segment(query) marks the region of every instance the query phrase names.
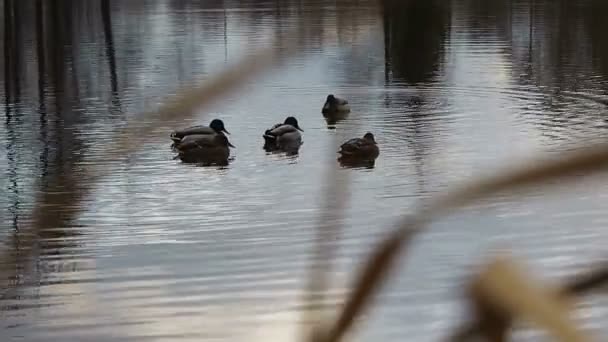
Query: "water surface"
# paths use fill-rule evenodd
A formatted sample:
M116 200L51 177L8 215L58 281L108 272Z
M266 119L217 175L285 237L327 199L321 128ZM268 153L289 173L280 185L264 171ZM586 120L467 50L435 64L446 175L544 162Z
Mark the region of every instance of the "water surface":
M348 201L339 242L330 304L340 304L353 271L370 249L402 214L411 212L420 200L445 191L447 186L507 167L515 160L541 151L553 156L583 140L605 139L607 131L608 79L607 6L601 1L478 1L378 3L370 1L343 2L185 1L158 0L141 2L59 2L5 1L3 5L2 120L0 127L0 238L6 249L26 254L24 263L2 262L14 274L0 291L1 340L156 341L225 341L286 340L294 337L314 234L324 202L328 167L349 178ZM511 193L466 209L435 224L419 238L358 332L360 340L435 341L464 318L460 287L472 268L497 245L509 247L539 274L552 280L564 277L605 256L608 239L605 177L548 193L539 190L526 197ZM80 201L81 215L42 230L34 250L22 250L18 233L28 224L37 195L71 190L69 180L103 153L115 130L143 110L153 109L179 89L214 74L295 27L302 53L223 99L209 111L201 111L182 127L221 118L231 133L234 160L226 168L189 166L173 160L168 133L177 127L163 127L167 135L141 147L133 156L117 156L108 174L92 189L92 195ZM262 131L289 115L295 115L304 131L304 145L296 158L263 152ZM335 160L339 143L369 131L374 132L382 152L373 169L342 169ZM608 304L605 298L589 297L578 312L584 325L598 336L607 336ZM328 123L319 112L328 93L347 98L354 110L341 121ZM51 209L59 217L70 208Z

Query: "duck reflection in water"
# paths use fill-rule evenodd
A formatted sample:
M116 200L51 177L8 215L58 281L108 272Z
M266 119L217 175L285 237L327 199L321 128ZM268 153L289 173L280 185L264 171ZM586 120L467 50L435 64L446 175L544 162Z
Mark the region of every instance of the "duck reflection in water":
M350 112L335 112L333 113L328 115L324 115L325 120L327 124L327 128L330 129L336 129L336 125L337 123L346 119L349 113Z

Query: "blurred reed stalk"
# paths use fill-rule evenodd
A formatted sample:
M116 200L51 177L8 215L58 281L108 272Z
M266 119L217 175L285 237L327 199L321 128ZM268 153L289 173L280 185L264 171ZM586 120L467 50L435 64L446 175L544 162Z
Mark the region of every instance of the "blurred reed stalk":
M18 249L10 247L0 251L0 279L4 281L14 279L16 270L11 265L25 265L28 258L35 249L40 232L48 228L61 226L61 222L66 222L76 217L84 206L78 204L87 198L94 184L111 171L111 166L118 156L128 156L137 151L144 144L159 136L156 129L170 125L180 125L183 121L192 117L194 113L211 106L228 93L237 90L253 77L271 69L279 67L286 60L300 53L302 48L297 39L298 28L296 27L280 38L273 41L270 48L262 48L199 85L180 90L176 95L168 97L165 103L154 110L137 115L127 122L125 126L114 133L113 144L107 147L98 158L82 165L77 174L68 169L58 182L56 191L50 190L38 194L29 224L21 228L7 245L20 247ZM161 132L168 137L169 132ZM61 207L61 214L56 209Z
M585 146L575 152L565 154L557 160L541 162L533 160L509 171L499 173L494 176L464 185L422 204L419 210L400 221L387 238L379 243L355 277L353 289L335 320L329 324L323 324L319 310L327 287L333 241L339 237L338 216L345 206L348 180L337 176L336 169L329 167L325 209L320 216L308 290L305 300L309 304L304 312L309 321L316 321L316 326L312 334L307 334L305 339L327 342L339 341L352 326L355 320L371 303L372 298L380 289L397 257L417 233L421 232L426 224L463 206L503 191L522 189L532 185L546 185L557 178L568 177L571 181L581 174L589 174L603 171L608 165L608 144ZM301 52L302 46L298 44L297 33L300 28L296 26L293 30L277 39L269 49L261 49L198 87L183 89L156 110L140 114L115 133L114 143L93 163L87 163L79 174L66 173L59 182L61 191L48 191L39 195L30 225L19 231L15 238L21 247L19 251L7 250L0 257L5 268L21 259L26 259L34 248L40 231L66 220L66 216L74 218L84 206L76 205L87 197L93 183L105 175L116 156L127 156L135 152L144 144L157 136L149 133L160 127L178 123L193 116L195 109L199 110L211 105L227 93L236 90L250 78L279 65L288 58ZM606 283L605 265L600 275L590 276L588 282L569 287L571 292L583 291ZM6 279L14 275L14 270L2 269L0 276ZM468 331L479 330L479 325L473 322ZM51 208L62 208L61 219Z
M478 337L482 337L489 341L501 342L506 340L515 320L518 316L525 316L543 326L558 339L580 341L589 339L579 335L581 334L567 315L574 298L605 287L608 283L608 261L603 262L567 281L561 287L543 285L539 292L540 282L532 279L528 271L524 276L520 266L515 263L512 257L500 256L485 265L481 273L472 278L466 289L466 295L474 313L474 317L457 329L446 339L450 342L461 342L473 340ZM515 281L519 283L519 288L512 284ZM504 288L496 290L496 284ZM544 306L545 312L539 312ZM506 288L506 292L500 293Z
M317 331L313 328L319 325L326 319L324 310L325 295L330 286L330 276L334 251L340 238L342 216L349 198L348 193L350 182L348 173L338 173L338 167L328 167L326 177L326 188L323 205L315 231L314 249L312 255L311 264L308 277L309 281L303 300L305 308L303 316L304 340L316 339L314 335ZM331 155L335 157L334 150Z
M605 170L608 166L608 144L590 145L581 146L574 151L564 153L557 159L544 161L537 157L514 167L510 170L499 172L492 176L460 186L423 204L413 215L405 217L389 235L377 245L355 277L353 288L336 320L329 325L318 328L315 341L332 342L339 341L353 324L355 319L370 305L372 297L379 291L397 257L417 233L421 232L428 223L457 209L501 192L521 190L526 190L531 186L551 186L553 180L571 181L580 179L582 175L588 176Z

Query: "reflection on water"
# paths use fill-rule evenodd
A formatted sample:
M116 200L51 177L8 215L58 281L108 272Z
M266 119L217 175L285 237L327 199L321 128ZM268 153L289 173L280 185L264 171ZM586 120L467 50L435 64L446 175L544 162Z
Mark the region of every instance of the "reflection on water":
M2 261L3 277L0 290L1 338L92 340L267 340L291 337L301 305L298 301L324 188L327 167L351 174L350 198L336 261L339 267L329 301L339 304L350 272L371 245L403 211L450 184L508 163L513 157L544 150L557 154L564 143L606 138L608 94L607 4L603 1L414 1L355 2L183 1L2 1L2 123L0 127L0 239L11 258ZM572 197L537 193L532 201L504 196L434 225L418 242L404 268L381 297L361 333L366 340L434 340L462 317L457 286L473 261L496 242L507 243L550 277L568 274L587 261L600 257L608 241L604 182L574 187ZM242 93L231 94L213 109L182 125L206 124L210 117L221 117L230 129L234 158L228 167L197 167L172 160L169 134L128 156L117 156L110 173L93 186L92 197L79 200L83 213L72 217L77 208L56 205L48 208L34 248L25 244L20 230L30 222L34 202L59 203L72 193L83 166L94 162L110 141L111 133L136 113L155 107L182 86L198 81L276 37L283 37L291 27L298 27L298 41L304 52L273 72L246 84ZM299 117L304 142L297 156L267 153L262 149L264 129L290 115ZM371 130L382 151L373 168L342 168L336 160L338 144ZM582 314L588 327L606 335L606 303L592 298ZM326 118L319 112L328 93L348 99L352 109L346 117Z
M450 20L449 11L450 6L449 2L439 1L401 1L387 0L383 13L385 60L387 79L391 84L396 84L401 81L413 84L431 81L438 70L438 65L441 61L446 37Z

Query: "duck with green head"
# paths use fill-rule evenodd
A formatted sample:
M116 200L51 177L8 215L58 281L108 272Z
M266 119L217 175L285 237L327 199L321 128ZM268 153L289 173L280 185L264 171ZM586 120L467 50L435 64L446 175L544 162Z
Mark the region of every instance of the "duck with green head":
M200 125L196 126L189 127L184 129L173 131L170 136L173 141L173 147L177 147L179 144L186 143L198 140L205 139L213 140L214 136L217 135L230 134L225 128L223 121L220 119L213 119L209 126Z
M303 143L301 133L299 133L304 131L299 126L297 119L292 116L288 116L283 123L279 123L266 130L263 136L265 141L264 148L267 151L282 151L294 154L298 153L300 147Z
M230 147L235 148L235 146L231 144L226 136L222 134L217 134L211 138L207 137L196 140L192 140L184 143L180 143L177 147L178 154L175 158L179 158L182 162L191 163L213 164L222 165L227 165L230 154Z
M332 94L329 94L326 99L326 101L322 109L323 116L343 115L346 113L350 112L350 107L348 101L344 99L336 97Z
M347 141L342 144L338 153L340 154L339 161L344 162L374 161L379 155L379 150L373 134L368 132L361 138L354 138Z

